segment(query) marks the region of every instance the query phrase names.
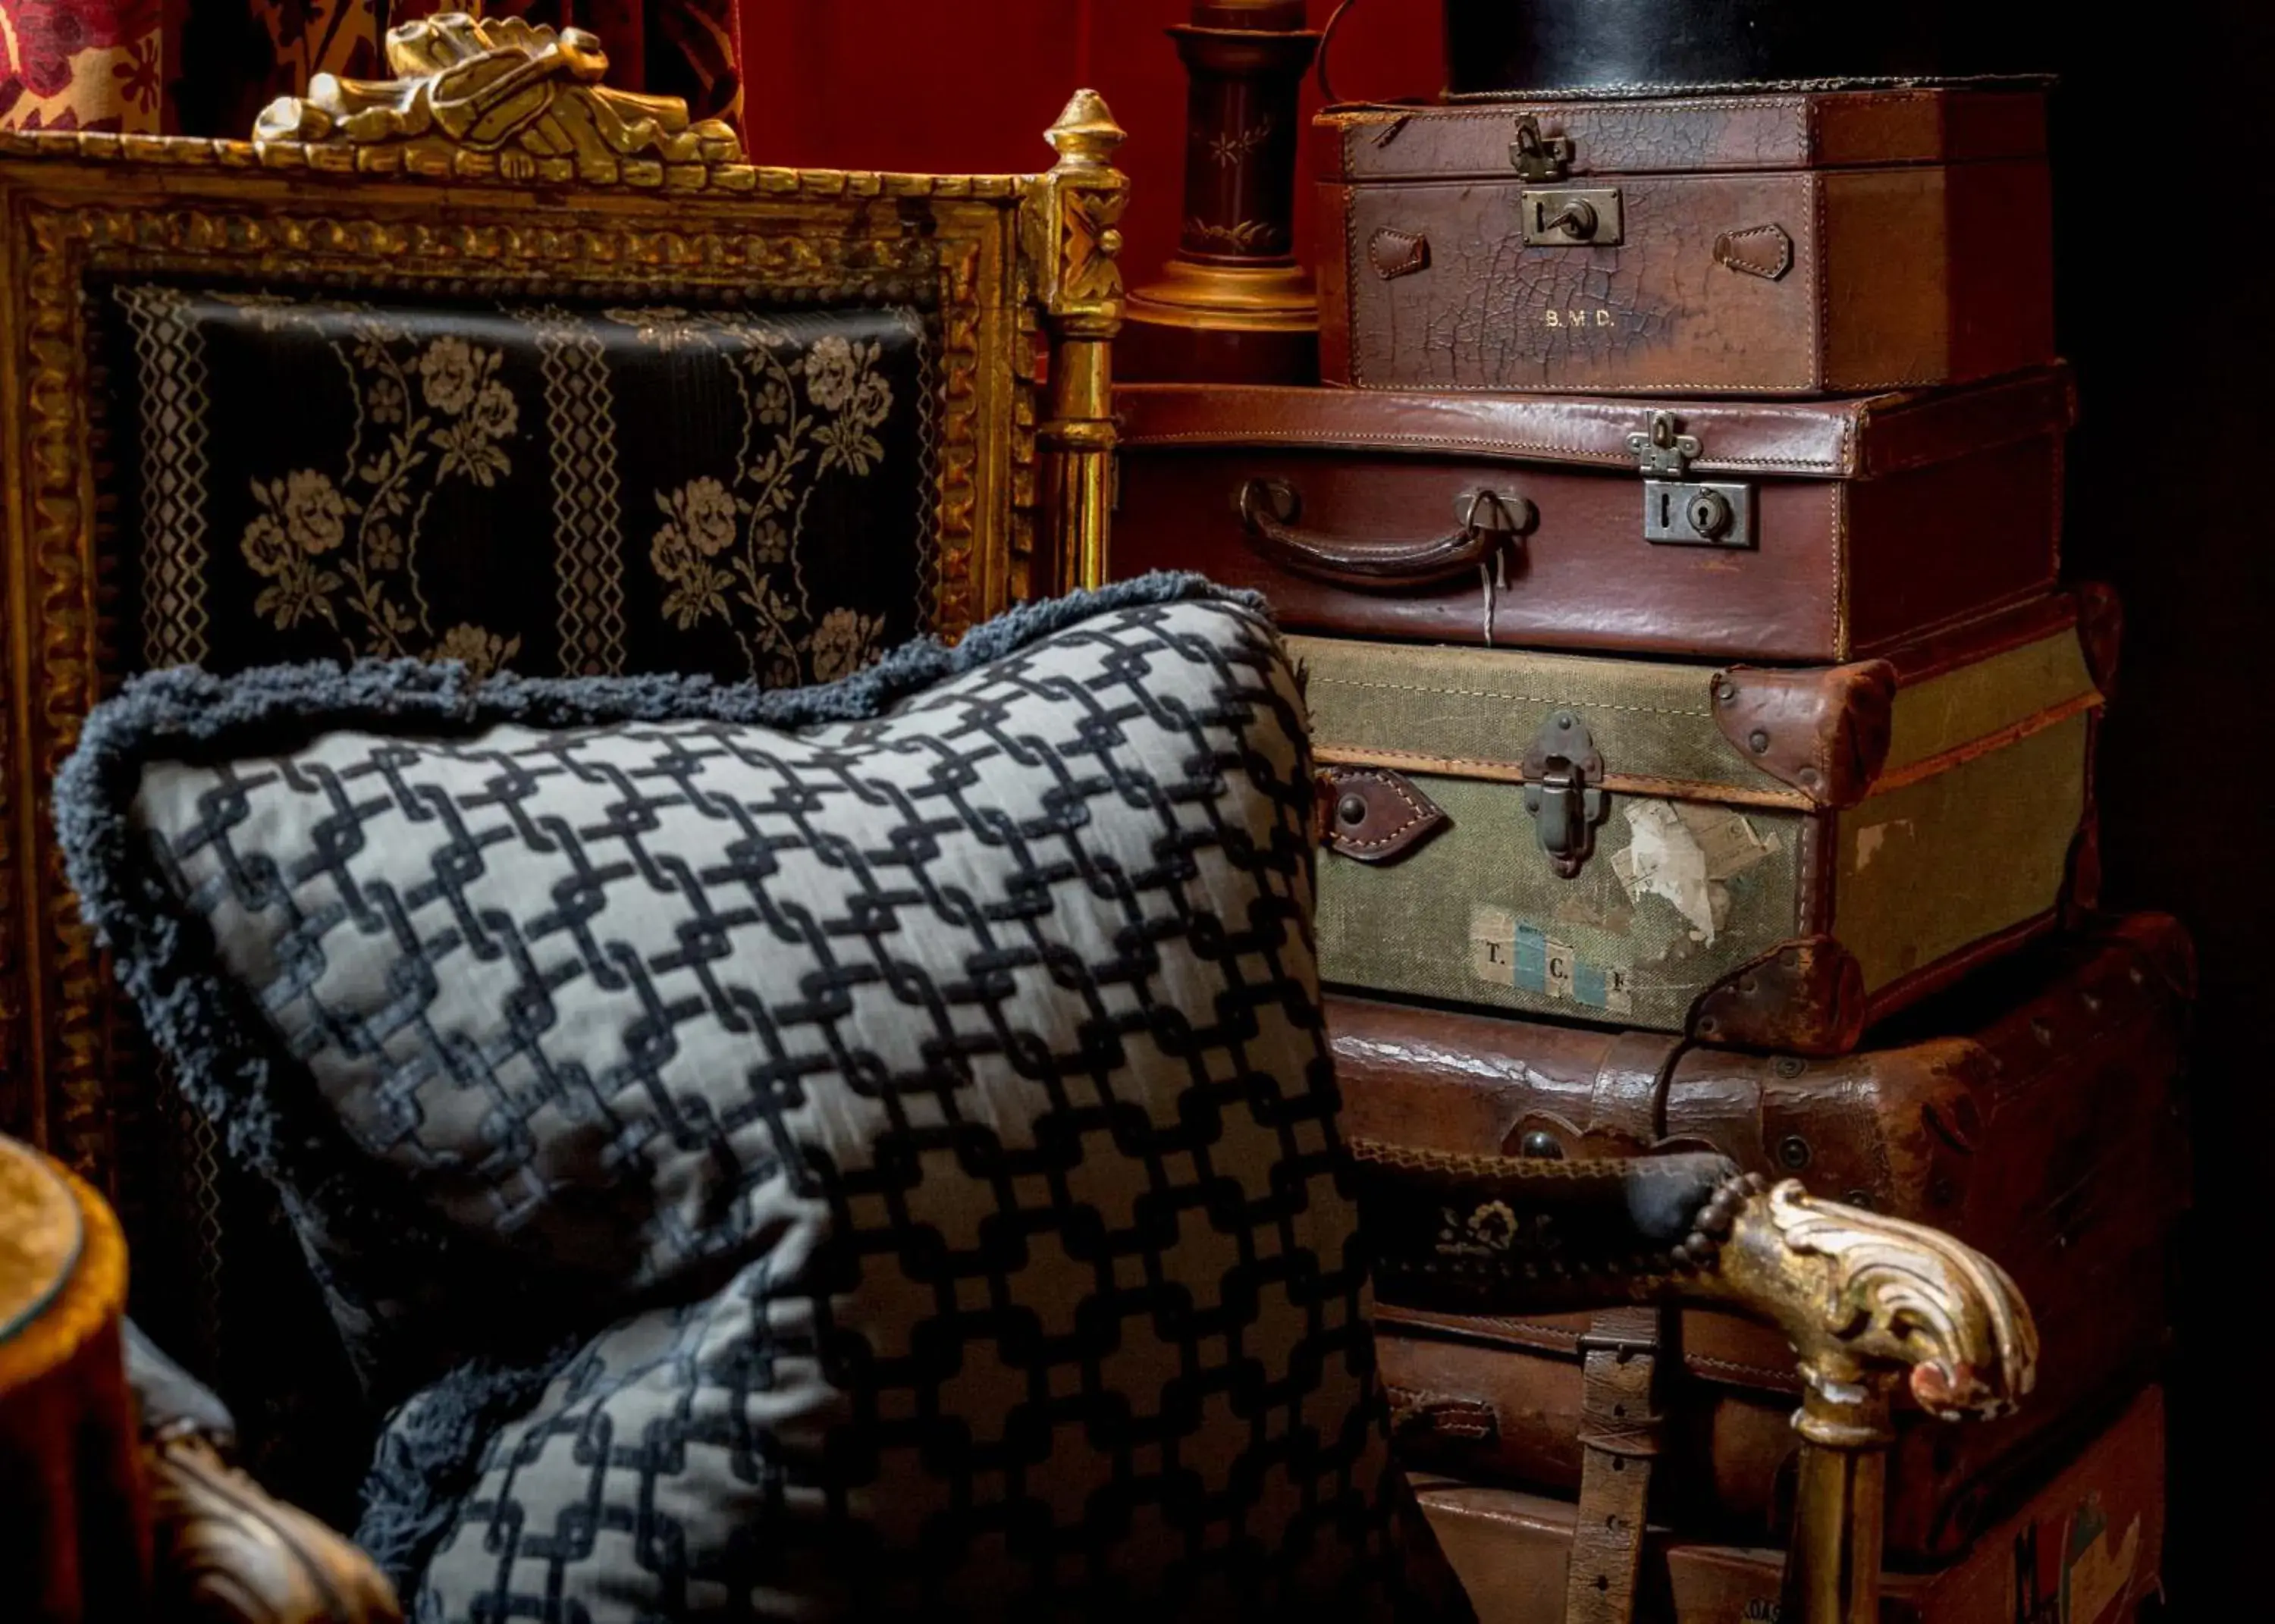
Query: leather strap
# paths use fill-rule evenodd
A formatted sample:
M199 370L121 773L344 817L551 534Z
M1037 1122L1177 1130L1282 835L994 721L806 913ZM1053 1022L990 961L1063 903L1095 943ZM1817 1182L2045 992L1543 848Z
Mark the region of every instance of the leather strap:
M1565 1624L1631 1624L1636 1604L1651 1479L1663 1431L1656 1377L1663 1334L1673 1329L1662 1310L1626 1307L1597 1313L1581 1343L1585 1356L1580 1439L1584 1454L1565 1609Z

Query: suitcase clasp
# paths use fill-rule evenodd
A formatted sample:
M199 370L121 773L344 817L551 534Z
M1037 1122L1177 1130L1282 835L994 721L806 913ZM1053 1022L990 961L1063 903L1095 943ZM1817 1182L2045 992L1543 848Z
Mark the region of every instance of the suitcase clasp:
M1595 849L1595 829L1609 813L1608 796L1600 786L1605 767L1587 728L1572 711L1557 711L1545 723L1529 748L1523 764L1524 805L1535 820L1537 835L1556 873L1568 880L1579 875Z
M1575 144L1568 136L1543 136L1538 117L1527 113L1515 120L1515 139L1509 149L1510 161L1521 177L1527 181L1560 181L1565 178L1576 156Z
M1752 487L1744 483L1690 481L1689 463L1703 453L1703 443L1697 436L1682 432L1682 423L1671 412L1653 411L1645 431L1630 434L1627 440L1644 477L1644 537L1647 543L1740 549L1755 546L1755 504Z

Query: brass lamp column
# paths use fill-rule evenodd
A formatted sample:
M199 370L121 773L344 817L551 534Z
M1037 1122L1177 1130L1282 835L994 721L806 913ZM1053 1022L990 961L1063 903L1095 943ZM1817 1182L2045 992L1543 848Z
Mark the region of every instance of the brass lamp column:
M1292 217L1300 136L1299 98L1302 79L1317 53L1320 34L1304 27L1304 0L1194 0L1190 23L1168 29L1190 76L1183 221L1179 249L1160 280L1130 294L1116 369L1128 379L1301 383L1316 381L1318 309L1311 282L1293 254Z

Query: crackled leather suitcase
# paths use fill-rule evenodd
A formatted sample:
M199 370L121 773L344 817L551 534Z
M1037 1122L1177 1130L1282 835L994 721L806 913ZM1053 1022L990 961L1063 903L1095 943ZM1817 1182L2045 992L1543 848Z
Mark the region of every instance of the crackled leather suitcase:
M2090 588L2046 596L1894 652L1890 659L1810 669L1704 664L1296 637L1288 641L1305 676L1319 777L1319 950L1323 978L1338 988L1615 1023L1725 1045L1830 1055L1852 1048L1867 1025L2048 929L2096 893L2091 782L2095 725L2112 679L2118 631L2114 599Z
M1969 389L1808 403L1664 403L1173 384L1121 388L1122 474L1114 549L1118 571L1188 568L1266 593L1283 628L1370 637L1793 661L1860 659L2051 588L2056 571L2065 434L2075 413L2068 371L2056 366Z
M1865 393L1964 381L2047 363L2053 358L2051 206L2042 92L1926 88L1697 97L1656 101L1521 101L1454 106L1345 107L1322 114L1328 161L1316 209L1323 381L1371 389L1702 395Z
M1890 1464L1888 1537L1891 1553L1908 1560L1949 1560L1978 1537L2010 1485L2154 1371L2165 1347L2165 1255L2189 1185L2181 1084L2195 969L2188 935L2171 917L2139 914L2047 943L1891 1023L1867 1051L1831 1061L1689 1048L1667 1035L1613 1031L1339 999L1328 1008L1349 1134L1447 1153L1579 1158L1710 1148L1765 1176L1797 1175L1827 1195L1951 1232L2006 1266L2030 1305L2046 1350L2037 1390L2016 1415L1981 1428L1905 1424ZM1583 1316L1470 1319L1383 1306L1378 1347L1408 1463L1473 1480L1576 1492L1583 1468ZM1674 1527L1742 1541L1780 1539L1789 1510L1794 1462L1792 1371L1777 1333L1727 1316L1692 1313L1682 1335L1684 1379L1667 1391L1655 1504Z
M1879 1615L1880 1624L2136 1624L2158 1604L2166 1524L2164 1395L2152 1386L2068 1462L2043 1479L1961 1561L1937 1570L1885 1574ZM1425 1475L1415 1482L1426 1514L1482 1624L1559 1624L1564 1615L1566 1563L1572 1545L1575 1508L1569 1501ZM1781 1550L1677 1538L1659 1529L1647 1544L1637 1624L1774 1624L1780 1616Z

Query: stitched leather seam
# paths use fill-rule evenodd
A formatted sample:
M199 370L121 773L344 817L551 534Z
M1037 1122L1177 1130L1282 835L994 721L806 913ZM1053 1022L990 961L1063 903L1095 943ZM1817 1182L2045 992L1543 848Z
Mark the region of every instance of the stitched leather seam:
M1406 822L1376 840L1362 840L1337 835L1334 844L1353 849L1370 849L1392 843L1409 831L1427 821L1429 815L1416 798L1387 772L1375 772L1353 775L1372 778L1386 786L1396 794L1412 815Z
M1412 446L1511 457L1526 453L1633 470L1634 459L1616 453L1551 443L1394 433L1342 434L1296 429L1236 429L1124 433L1119 442L1125 449L1175 443L1206 443L1227 448L1288 444L1329 446L1362 451L1387 446ZM1742 467L1840 479L1848 473L1848 418L1841 418L1842 457L1834 460L1716 456L1699 459L1691 465L1701 472Z
M1837 482L1827 485L1832 569L1831 603L1833 641L1836 660L1849 660L1850 540L1845 493Z
M1797 266L1803 275L1814 279L1818 295L1811 306L1812 328L1810 348L1811 374L1816 388L1821 391L1830 388L1826 335L1831 329L1829 250L1827 241L1826 200L1829 189L1821 176L1811 174L1806 183L1810 194L1812 221L1811 236L1804 262Z
M1690 717L1712 717L1712 709L1581 702L1567 697L1547 697L1497 691L1464 690L1424 684L1387 683L1362 679L1313 675L1312 684L1339 686L1387 691L1425 693L1440 696L1508 700L1547 706L1569 706L1586 710Z
M1342 302L1346 334L1344 344L1346 367L1351 386L1365 388L1364 345L1357 341L1361 282L1357 200L1352 189L1357 183L1352 162L1356 131L1343 131L1345 175L1350 178L1342 188L1341 206L1344 224L1346 273Z

